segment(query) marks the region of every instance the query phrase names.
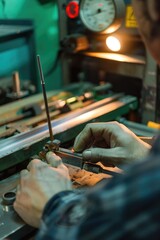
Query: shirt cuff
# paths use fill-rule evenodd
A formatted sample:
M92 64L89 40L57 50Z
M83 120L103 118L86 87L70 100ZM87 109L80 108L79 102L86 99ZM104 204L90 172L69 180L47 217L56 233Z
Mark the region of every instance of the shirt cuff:
M47 216L48 219L48 216L52 213L53 215L54 210L55 210L60 206L68 202L70 202L73 197L74 196L76 195L74 191L68 190L67 191L63 191L59 193L58 193L51 198L47 203L45 207L43 212L42 217L43 221Z

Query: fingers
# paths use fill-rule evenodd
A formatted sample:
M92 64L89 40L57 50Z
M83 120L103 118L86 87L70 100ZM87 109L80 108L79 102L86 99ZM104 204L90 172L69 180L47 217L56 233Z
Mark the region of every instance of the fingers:
M75 152L80 152L89 147L89 145L91 142L92 140L93 142L93 138L91 130L88 126L87 124L86 126L80 133L76 138L74 142L74 144L73 148Z
M47 162L53 167L55 168L59 167L62 163L62 159L54 153L50 151L51 152L47 152L46 157Z
M68 174L68 170L67 168L63 163L61 158L53 152L49 151L51 152L49 152L46 154L46 158L47 162L52 166L50 167L58 168L56 169L64 172L66 172L66 174ZM69 178L69 174L67 177Z
M32 160L28 165L27 167L28 171L32 172L32 174L39 174L40 171L38 170L42 170L44 168L49 166L49 165L54 168L61 168L65 165L62 163L62 159L53 152L52 153L51 151L46 153L46 157L47 163L40 161L42 160L36 159Z
M75 152L79 152L83 151L83 150L88 148L94 143L95 139L102 138L103 133L106 126L106 124L104 123L90 123L92 124L87 124L80 134L76 137L74 144L74 148L73 146Z
M43 167L48 165L47 164L38 159L35 159L33 160L28 164L27 169L29 171L33 173L34 174L36 174L38 168L39 169Z
M22 170L21 169L20 175L19 184L17 186L17 190L16 188L17 192L20 191L21 185L23 185L25 180L29 175L29 171L26 169Z
M120 135L120 131L122 132L123 130L123 135L125 131L126 133L126 127L125 129L124 125L117 123L119 122L113 121L115 122L99 123L95 123L87 124L85 128L83 130L77 137L74 144L74 148L75 152L81 152L86 149L89 148L94 145L94 142L99 140L100 141L104 141L107 146L111 146L110 145L111 136L116 135L114 136L118 136Z
M21 177L25 177L28 173L28 171L29 170L25 169L21 171L20 174Z
M87 149L87 150L83 152L83 157L85 161L94 162L92 163L100 162L104 164L105 166L112 165L116 165L118 163L122 163L125 158L126 158L125 153L122 148L120 148L116 147L118 148L109 149L95 148Z

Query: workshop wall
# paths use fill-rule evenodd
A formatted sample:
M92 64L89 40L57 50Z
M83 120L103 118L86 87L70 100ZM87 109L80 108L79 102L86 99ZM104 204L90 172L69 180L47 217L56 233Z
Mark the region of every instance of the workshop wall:
M51 3L42 4L37 0L0 0L0 19L33 19L35 26L35 39L37 54L41 55L41 60L44 72L46 84L46 89L49 90L60 88L62 84L61 79L60 66L58 66L54 72L52 71L47 77L47 73L52 68L55 60L59 45L58 38L58 11L56 1L53 0Z

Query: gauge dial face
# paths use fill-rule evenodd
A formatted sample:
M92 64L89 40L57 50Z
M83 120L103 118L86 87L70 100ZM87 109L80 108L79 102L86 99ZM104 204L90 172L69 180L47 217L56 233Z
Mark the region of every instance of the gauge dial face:
M81 2L80 11L80 15L83 22L86 27L92 31L96 32L100 32L105 31L108 27L112 26L111 25L114 21L116 13L115 5L113 0L82 0Z

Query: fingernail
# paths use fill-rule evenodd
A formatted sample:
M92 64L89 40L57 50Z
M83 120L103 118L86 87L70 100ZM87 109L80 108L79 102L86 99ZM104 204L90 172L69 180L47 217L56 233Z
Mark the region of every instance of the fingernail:
M83 153L83 154L84 159L88 159L87 160L91 158L91 150L85 150Z

